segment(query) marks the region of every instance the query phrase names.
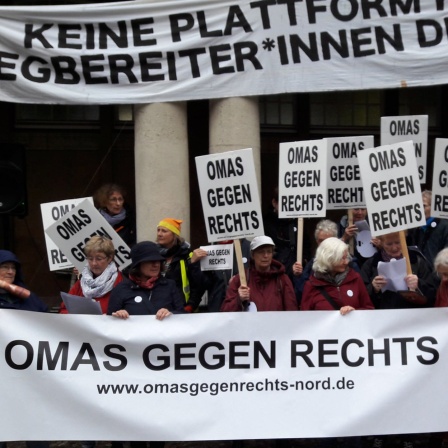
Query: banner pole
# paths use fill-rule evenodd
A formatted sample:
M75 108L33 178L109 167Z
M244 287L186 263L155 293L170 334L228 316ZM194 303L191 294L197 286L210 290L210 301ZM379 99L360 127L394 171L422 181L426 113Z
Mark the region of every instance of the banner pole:
M243 286L247 286L247 282L246 277L242 255L241 242L239 239L235 239L234 242L234 247L237 261L239 277L240 277L240 284Z
M302 263L303 251L303 238L304 222L304 218L299 217L298 220L297 224L298 228L297 233L297 257L296 261Z

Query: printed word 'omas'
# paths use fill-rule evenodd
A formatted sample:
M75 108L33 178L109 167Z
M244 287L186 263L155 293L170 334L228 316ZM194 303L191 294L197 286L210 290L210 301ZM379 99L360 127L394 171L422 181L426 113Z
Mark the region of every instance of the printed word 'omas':
M147 368L154 371L160 371L172 367L176 370L195 370L200 366L209 370L214 370L222 368L235 369L258 368L263 361L270 367L275 367L276 348L275 341L270 341L266 349L260 341L230 341L227 347L218 342L210 342L200 346L195 343L185 343L175 344L171 347L161 344L153 344L148 346L143 350L142 357L144 363ZM52 349L49 341L40 341L34 345L25 340L14 340L7 344L5 351L5 361L10 368L17 370L25 370L33 366L38 370L47 370L76 371L83 365L88 366L95 371L101 370L100 363L104 369L111 371L120 371L126 368L128 361L125 355L126 348L119 344L108 344L99 352L94 349L91 344L85 342L75 347L67 342L60 342ZM98 361L105 356L111 359L106 361Z
M83 228L92 223L92 219L83 209L79 209L77 213L68 218L64 219L56 228L57 232L63 239L67 241L76 236ZM83 249L86 243L95 235L107 237L111 240L113 240L112 236L101 226L69 250L76 260L81 261L85 261L85 255ZM130 254L128 249L123 246L118 246L115 250L115 258L121 263L130 259Z

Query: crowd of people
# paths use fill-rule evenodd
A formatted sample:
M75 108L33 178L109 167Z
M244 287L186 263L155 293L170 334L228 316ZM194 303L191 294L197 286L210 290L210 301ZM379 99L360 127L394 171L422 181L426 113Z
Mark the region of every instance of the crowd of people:
M108 184L100 189L96 196L101 213L130 246L131 266L121 273L114 262L114 247L112 241L103 236L93 236L84 247L86 264L69 294L99 301L103 313L125 320L131 315L148 315L163 320L174 314L185 314L201 311L218 312L307 311L314 310L337 311L343 316L355 310L417 308L448 305L448 235L446 221L431 218L428 212L426 225L408 233L409 247L403 248L399 233L393 232L371 241L376 251L371 257L365 258L350 250L350 239L356 240L358 232L357 221L368 221L367 209L356 209L350 224L344 216L339 225L328 219L320 220L314 232L316 253L307 263L296 259L296 230L292 221L283 222L275 214L275 197L273 201L274 211L266 217L265 235L255 237L252 241L242 240L244 272L237 272L235 261L233 270L213 271L201 271L199 261L208 254L201 247L194 250L181 235L182 219L162 218L154 231L155 241L136 242L135 220L131 208L124 204L124 191L116 184ZM0 308L47 312L47 306L37 295L27 290L22 277L20 262L14 253L0 249ZM402 259L407 253L411 270L403 277L407 291L390 290L388 278L378 272L379 264ZM422 195L426 211L430 206L430 192L424 191ZM385 437L379 435L374 442L375 448L384 446ZM403 436L403 447L412 448L412 438ZM138 448L145 446L147 442L132 442L131 446ZM150 442L150 447L164 447L164 442ZM93 447L95 442L82 442L83 448ZM59 313L68 313L63 302Z

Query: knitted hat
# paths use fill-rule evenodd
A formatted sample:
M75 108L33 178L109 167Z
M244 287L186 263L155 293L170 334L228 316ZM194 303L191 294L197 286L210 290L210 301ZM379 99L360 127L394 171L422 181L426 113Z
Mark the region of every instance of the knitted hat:
M181 230L181 225L183 221L178 219L169 218L165 218L159 222L158 227L164 227L166 228L175 234L179 236L180 236Z
M144 241L138 243L132 247L130 252L132 261L131 268L132 269L136 267L141 263L147 261L163 261L166 259L159 253L159 248L154 242L148 241Z

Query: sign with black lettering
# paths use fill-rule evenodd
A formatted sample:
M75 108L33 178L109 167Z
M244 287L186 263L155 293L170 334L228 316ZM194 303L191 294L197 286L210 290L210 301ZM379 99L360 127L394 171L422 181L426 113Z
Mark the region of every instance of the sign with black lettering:
M428 115L413 115L411 116L381 117L381 145L387 145L409 140L413 140L415 155L417 160L419 179L420 183L426 183L427 151L428 127Z
M408 229L424 225L426 222L422 200L421 191L413 142L408 141L364 150L358 153L358 158L364 191L370 222L372 236L377 236L389 233Z
M86 199L90 200L93 205L93 199L91 198L78 198L41 204L41 211L44 231L53 224L60 219L81 202ZM72 268L74 266L45 232L45 238L48 260L50 271Z
M362 136L358 137L351 137L329 138L325 139L327 146L327 210L354 208L365 207L365 202L357 155L358 151L366 148L370 148L374 147L374 140L373 136Z
M324 140L305 141L280 143L279 150L279 190L278 213L280 218L309 217L324 217L326 213L327 182L326 173L327 160L326 153L326 144Z
M46 233L72 264L81 272L86 264L86 258L83 250L85 245L90 238L95 235L104 236L112 240L115 250L115 261L118 267L121 271L131 263L130 250L127 245L104 218L89 200L84 200L45 230Z
M23 6L0 6L0 101L17 103L78 104L136 104L289 93L380 89L448 84L448 62L445 56L447 27L446 22L447 2L442 0L335 1L309 0L234 0L157 1L135 0L86 4L38 5L31 4L48 2L20 2Z
M215 270L229 270L233 269L233 256L234 248L233 244L221 244L217 245L205 246L200 247L207 252L207 256L201 259L200 262L202 271Z
M431 210L431 216L435 217L448 219L448 139L441 139L437 138L435 142L434 162L433 173L432 193Z
M264 234L258 187L253 157L252 149L242 149L240 150L202 156L195 158L201 197L208 239L209 242L214 242L231 239L249 238Z

